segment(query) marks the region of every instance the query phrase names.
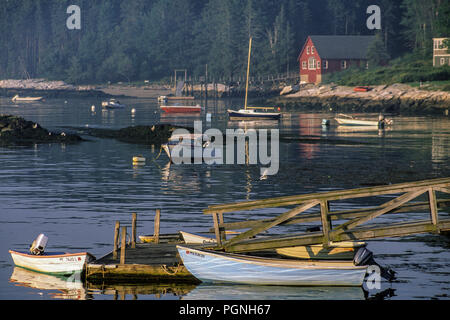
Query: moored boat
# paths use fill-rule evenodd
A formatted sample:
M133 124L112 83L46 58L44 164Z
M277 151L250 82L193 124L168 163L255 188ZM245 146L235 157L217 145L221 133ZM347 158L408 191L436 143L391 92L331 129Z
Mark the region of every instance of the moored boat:
M126 107L125 105L120 103L118 100L114 99L110 99L110 100L102 102L102 107L108 109L124 108Z
M177 249L184 264L188 271L201 281L206 282L235 283L261 285L314 286L361 286L367 271L367 266L355 266L353 261L306 261L291 259L278 259L226 253L210 250L201 250L185 246L177 245Z
M248 83L249 79L250 59L251 55L252 37L249 41L248 62L247 68L246 87L245 96L244 109L240 109L237 111L228 109L227 111L229 116L229 120L279 120L281 117L281 113L270 112L260 112L254 111L255 107L251 108L247 108L248 92ZM266 108L259 108L262 109L268 109Z
M383 115L379 115L378 120L357 119L350 116L344 114L340 114L339 116L335 118L336 122L340 125L362 126L376 126L380 128L384 128L385 125L389 125L393 123L393 119L385 119Z
M9 252L16 266L30 270L43 273L67 276L77 272L82 272L87 264L96 258L88 252L69 253L59 252L45 253L37 255L21 251L9 250Z
M44 99L44 97L19 97L19 95L15 95L12 99L13 102L19 101L23 102L27 102L40 101Z
M230 120L279 120L281 117L281 113L265 112L258 112L252 109L241 109L237 111L228 109L227 111L229 116Z
M165 151L171 162L182 163L180 162L191 163L192 160L200 163L204 161L213 161L216 159L221 159L222 157L221 149L212 146L210 138L204 134L173 134L169 139L168 143L162 145L163 150Z
M171 106L163 105L160 106L161 110L162 110L168 113L200 113L202 109L200 105L196 104L198 105L192 106L186 106L188 105L183 106L179 106L175 105Z

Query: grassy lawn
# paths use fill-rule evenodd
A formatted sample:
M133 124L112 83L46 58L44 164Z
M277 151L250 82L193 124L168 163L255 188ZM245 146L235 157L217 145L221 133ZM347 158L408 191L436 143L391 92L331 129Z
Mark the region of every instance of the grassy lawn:
M450 91L450 66L432 67L432 59L419 58L415 55L411 54L390 61L387 66L380 66L367 69L369 70L352 67L344 71L331 74L325 81L327 84L333 82L339 85L355 86L358 85L377 85L399 83L407 84L418 87L421 81L422 83L421 89L428 90L435 90Z

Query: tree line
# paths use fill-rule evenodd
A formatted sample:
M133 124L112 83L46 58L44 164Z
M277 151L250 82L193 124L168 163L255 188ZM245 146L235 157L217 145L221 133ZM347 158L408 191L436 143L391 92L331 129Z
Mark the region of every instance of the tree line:
M389 57L393 58L414 50L423 55L430 55L432 48L431 38L439 36L450 36L449 18L450 14L450 3L445 0L404 0L400 1L380 0L115 0L2 0L0 7L0 78L31 78L39 77L62 80L72 83L90 83L145 80L159 80L172 75L175 69L187 69L189 75L227 78L245 74L249 38L253 37L252 62L252 75L266 75L298 70L297 57L308 35L378 35L376 47L383 46ZM366 25L368 5L379 5L381 12L381 30L369 30ZM80 6L81 30L71 30L65 25L69 15L66 11L69 5Z

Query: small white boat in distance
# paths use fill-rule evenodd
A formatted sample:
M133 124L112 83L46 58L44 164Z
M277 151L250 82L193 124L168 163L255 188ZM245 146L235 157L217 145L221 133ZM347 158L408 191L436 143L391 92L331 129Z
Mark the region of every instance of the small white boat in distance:
M389 119L385 119L383 115L379 116L378 120L371 120L357 119L347 115L341 114L339 115L340 116L335 118L336 122L340 125L361 126L376 126L380 128L384 128L385 125L389 125L393 123L393 120Z
M19 101L26 102L40 101L44 99L43 97L19 97L19 95L15 95L12 99L13 102Z
M9 250L15 265L26 269L47 274L51 274L64 276L68 276L74 273L81 272L83 271L87 263L96 259L89 252L70 253L58 252L48 253L44 253L40 255L36 255L21 251Z
M168 143L162 145L162 147L168 156L171 162L176 163L182 163L180 162L189 163L193 162L213 161L216 159L221 159L222 155L221 150L213 147L211 143L210 137L204 134L173 134L169 139ZM178 152L174 152L175 149ZM187 154L184 154L185 150Z
M278 259L236 254L232 254L209 250L204 250L196 249L180 245L176 245L184 265L196 278L203 282L226 283L234 283L258 285L314 286L361 286L364 280L368 266L355 266L353 261L306 261L291 259Z
M125 105L120 103L118 100L114 99L110 99L109 101L103 101L102 103L102 107L105 108L110 109L123 108L127 107Z

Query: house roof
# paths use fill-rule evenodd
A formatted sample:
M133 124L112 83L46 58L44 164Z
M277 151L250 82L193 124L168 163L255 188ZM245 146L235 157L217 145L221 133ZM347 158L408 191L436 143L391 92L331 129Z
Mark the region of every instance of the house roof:
M338 35L329 36L317 35L316 36L312 35L310 37L320 57L327 59L366 59L368 47L374 40L376 36L360 36Z

